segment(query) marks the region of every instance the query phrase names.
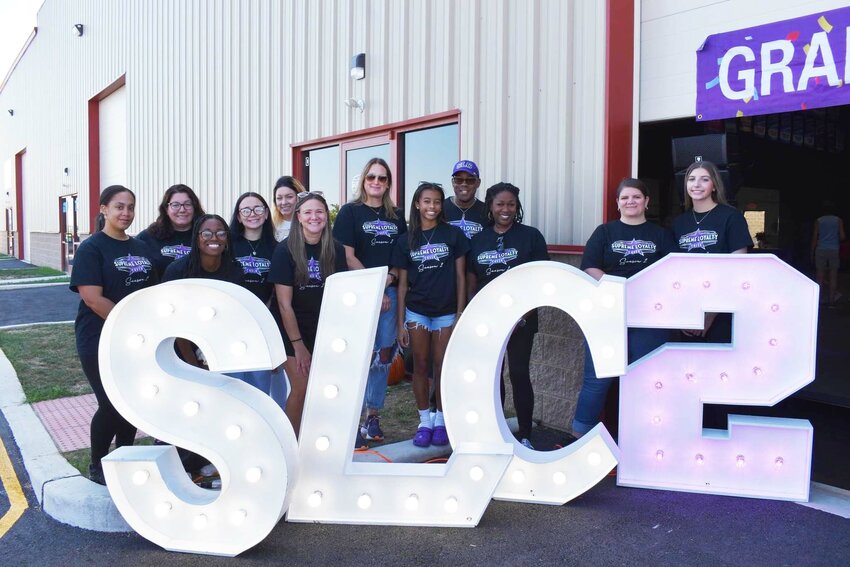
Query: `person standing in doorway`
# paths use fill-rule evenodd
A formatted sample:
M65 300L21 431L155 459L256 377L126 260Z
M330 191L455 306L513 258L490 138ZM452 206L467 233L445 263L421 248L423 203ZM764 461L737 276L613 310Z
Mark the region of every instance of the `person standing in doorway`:
M841 297L837 290L840 242L845 240L845 231L842 219L836 215L836 207L834 203L826 200L823 204L823 214L816 220L813 231L811 246L811 257L816 269L816 280L821 290L821 303L833 304ZM824 283L827 273L829 277L828 282L828 294L824 297Z

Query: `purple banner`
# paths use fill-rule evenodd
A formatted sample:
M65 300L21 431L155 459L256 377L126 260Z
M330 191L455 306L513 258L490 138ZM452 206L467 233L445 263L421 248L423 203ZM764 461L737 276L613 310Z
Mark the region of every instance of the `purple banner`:
M697 87L696 116L698 121L757 115L850 104L850 68L847 55L848 39L850 32L850 8L842 8L756 27L709 36L697 53Z

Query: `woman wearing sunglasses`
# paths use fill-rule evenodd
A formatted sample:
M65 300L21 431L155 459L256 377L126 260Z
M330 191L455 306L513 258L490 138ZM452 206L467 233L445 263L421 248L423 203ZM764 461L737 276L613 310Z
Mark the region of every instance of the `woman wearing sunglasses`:
M394 246L399 237L407 231L401 209L395 207L390 195L392 175L388 165L382 158L372 158L366 164L362 171L353 201L344 205L339 211L333 229L333 236L343 245L348 268L352 270L385 266L389 267ZM383 407L386 394L389 367L396 353L397 315L397 270L393 268L388 272L374 347L374 357L370 367L365 396L366 418L358 433L369 440L382 441L384 436L380 426L379 412ZM362 444L362 439L357 438L358 447Z
M155 254L154 258L156 267L161 276L170 263L188 254L192 246L191 241L193 223L197 218L206 214L195 192L189 187L183 184L176 184L167 189L158 208L159 214L155 221L138 235L139 239L148 244Z
M330 275L347 270L344 250L340 244L333 239L330 228L328 204L319 193L300 193L293 215L292 226L288 237L274 251L269 281L274 283L276 299L285 330L284 343L287 354L287 373L290 379L292 390L286 404L286 411L295 432L299 433L302 413L316 335L325 282Z

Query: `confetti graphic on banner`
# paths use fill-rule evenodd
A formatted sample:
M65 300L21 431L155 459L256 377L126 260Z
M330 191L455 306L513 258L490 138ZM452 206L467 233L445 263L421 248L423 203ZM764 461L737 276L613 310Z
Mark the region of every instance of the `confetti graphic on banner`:
M813 13L797 18L711 35L705 40L697 51L696 110L697 120L704 121L740 116L745 107L747 117L810 109L850 105L850 89L832 87L844 85L850 72L850 37L841 30L850 29L850 5L839 9Z

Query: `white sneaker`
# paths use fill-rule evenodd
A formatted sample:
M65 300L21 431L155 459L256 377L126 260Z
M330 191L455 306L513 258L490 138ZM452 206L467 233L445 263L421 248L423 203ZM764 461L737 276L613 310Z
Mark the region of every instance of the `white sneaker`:
M527 448L531 450L535 450L529 439L525 438L520 439L520 444Z

